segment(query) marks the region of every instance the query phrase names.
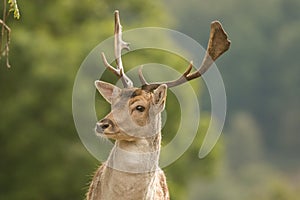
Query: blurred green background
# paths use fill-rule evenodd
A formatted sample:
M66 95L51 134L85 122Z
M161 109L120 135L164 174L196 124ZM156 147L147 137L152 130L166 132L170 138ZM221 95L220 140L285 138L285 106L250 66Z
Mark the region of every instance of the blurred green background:
M246 200L250 199L273 200L296 200L300 198L300 170L299 166L300 138L299 132L300 126L300 70L299 66L300 40L300 0L254 0L250 1L234 0L185 0L142 1L134 0L121 1L111 0L88 0L84 1L72 0L33 0L29 1L18 1L21 16L20 20L14 20L11 15L7 22L12 30L10 53L11 69L6 68L4 58L0 62L0 200L32 200L83 199L92 175L99 163L84 147L75 130L72 115L72 88L76 73L87 54L100 42L113 34L113 10L119 9L124 30L148 26L158 26L177 30L190 36L206 47L210 22L217 19L221 21L232 42L231 49L217 61L226 87L228 105L227 118L223 135L210 155L201 160L197 157L204 133L209 123L209 95L203 86L193 86L198 88L202 107L205 112L201 118L200 131L193 144L181 158L165 169L172 199L177 200L199 200ZM167 54L149 51L125 56L124 61L130 67L147 60L167 64L183 72L187 62ZM171 124L177 124L176 98L170 93L167 106L168 114L168 122L163 132L172 133L177 127ZM105 105L97 114L102 118L109 107L98 94L96 102ZM164 134L164 144L172 139L172 134ZM107 73L103 79L116 79Z

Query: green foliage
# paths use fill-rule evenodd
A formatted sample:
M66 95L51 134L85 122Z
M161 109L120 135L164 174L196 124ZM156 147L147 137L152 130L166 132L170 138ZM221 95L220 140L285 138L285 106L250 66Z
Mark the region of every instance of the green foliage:
M205 1L189 0L186 2L176 1L176 3L167 0L169 7L178 22L178 29L183 32L191 36L202 43L206 41L209 23L213 20L220 20L227 31L232 41L231 49L216 63L223 67L219 68L226 84L228 97L230 97L230 101L228 101L228 108L232 111L246 110L253 114L262 129L264 142L267 146L270 153L275 152L279 150L278 154L288 157L292 154L296 157L299 150L299 139L298 135L299 125L294 119L299 118L300 114L299 106L300 94L298 87L300 78L296 75L299 73L299 60L296 53L300 51L299 43L300 39L299 31L300 29L300 15L298 11L300 4L298 0L289 0L285 1L277 0L258 1L260 0L248 1L233 0L225 1L219 0ZM291 138L289 142L283 142L288 138ZM289 134L288 137L284 134Z
M299 55L300 49L299 45L300 39L300 2L296 0L269 0L263 1L255 0L251 1L231 0L224 1L220 0L201 1L197 0L177 1L165 0L168 6L168 10L178 22L177 29L191 36L202 43L206 42L209 24L213 20L220 20L228 34L232 42L230 50L216 62L225 82L228 101L228 111L226 127L227 135L223 136L228 143L225 143L226 164L222 173L211 184L199 183L195 189L195 195L204 199L299 199L299 193L295 192L295 188L299 190L299 175L299 151L300 141L299 136L300 100ZM253 170L245 180L236 173L238 169L243 177L250 173L249 168ZM246 185L250 178L254 185ZM201 187L206 188L200 191Z
M1 30L0 45L0 60L3 58L7 59L6 60L6 65L9 69L10 65L9 60L9 52L10 40L11 30L9 26L7 24L7 17L8 17L10 12L14 12L14 18L19 19L20 17L20 15L18 7L16 0L8 0L9 6L8 10L7 8L7 4L6 0L3 0L3 7L1 11L2 11L2 19L0 19Z
M10 7L9 12L13 12L14 16L15 19L19 19L20 17L20 12L18 7L17 2L16 0L8 0L8 2Z
M166 168L165 170L172 200L190 199L186 197L190 195L190 188L195 180L199 180L208 181L219 174L219 168L223 150L222 140L219 141L210 154L203 159L199 159L198 154L208 127L209 121L209 115L206 113L201 113L202 115L198 133L194 140L192 144L182 156L172 165Z

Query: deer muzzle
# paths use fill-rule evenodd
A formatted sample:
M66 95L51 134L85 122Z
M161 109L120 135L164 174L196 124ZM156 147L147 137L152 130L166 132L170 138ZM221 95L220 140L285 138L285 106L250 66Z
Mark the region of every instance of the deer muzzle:
M96 123L96 125L95 129L97 133L101 133L102 134L106 132L107 131L111 132L111 130L112 130L114 126L112 121L109 119L105 118Z

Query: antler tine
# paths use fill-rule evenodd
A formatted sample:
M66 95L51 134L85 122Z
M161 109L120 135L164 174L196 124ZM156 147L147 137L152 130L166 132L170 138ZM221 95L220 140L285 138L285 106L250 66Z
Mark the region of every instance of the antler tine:
M183 74L182 76L177 79L172 81L155 83L148 84L145 80L142 74L141 70L141 68L139 73L140 79L144 79L143 86L141 87L150 90L152 90L156 88L160 85L162 84L166 84L169 88L174 87L201 76L206 72L216 59L229 49L231 41L227 39L229 38L228 37L226 33L222 27L221 23L217 21L215 21L211 23L211 27L210 36L206 53L204 58L200 67L196 72L190 73L191 70L193 65L192 62L191 62L186 70Z
M114 40L114 53L116 60L116 65L117 67L115 68L109 64L103 52L101 54L104 65L111 71L120 78L121 78L123 85L126 88L133 87L133 82L128 78L124 72L124 69L122 61L121 56L122 49L130 50L129 47L129 43L123 41L122 36L122 27L120 23L119 12L117 9L114 14L115 14L115 21Z
M139 69L138 73L140 81L142 85L149 85L144 77L142 73L142 69L143 67L142 65Z

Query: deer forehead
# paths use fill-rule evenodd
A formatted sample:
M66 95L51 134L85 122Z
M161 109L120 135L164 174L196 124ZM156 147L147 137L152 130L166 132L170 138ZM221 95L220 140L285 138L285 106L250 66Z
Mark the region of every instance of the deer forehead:
M114 106L120 108L120 107L129 106L135 104L136 102L139 103L143 103L144 106L149 105L150 102L152 98L152 93L149 92L141 89L139 88L123 88L120 93L113 102Z

